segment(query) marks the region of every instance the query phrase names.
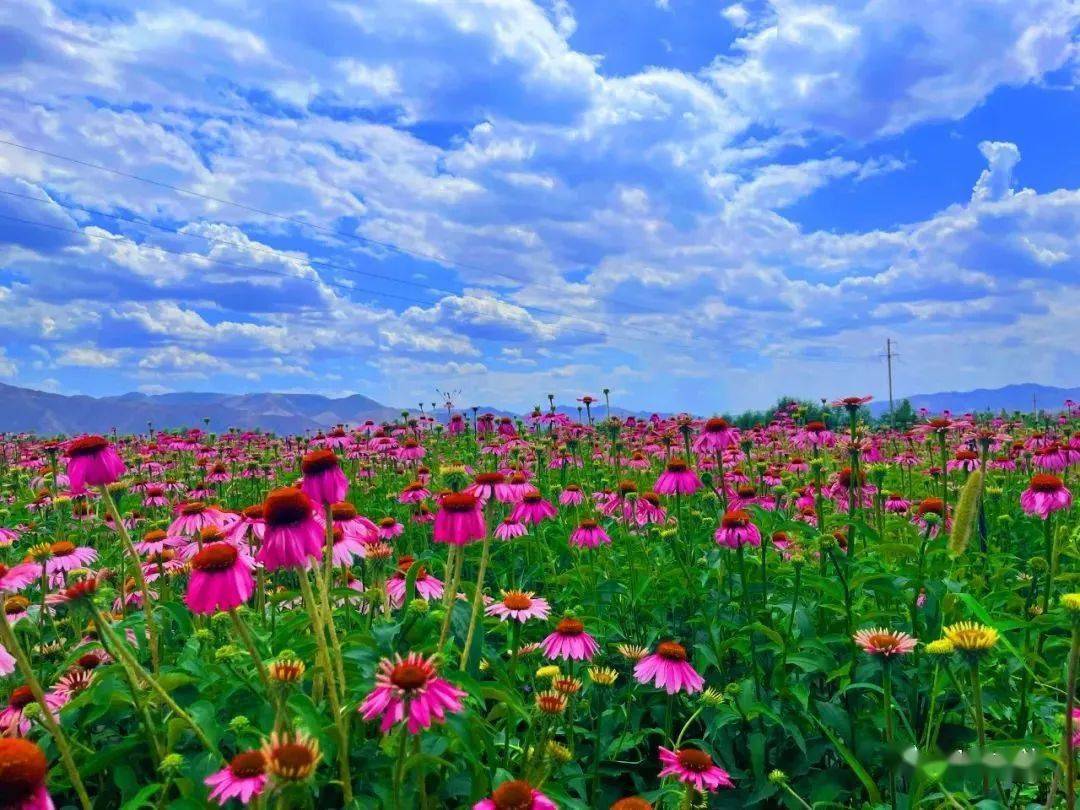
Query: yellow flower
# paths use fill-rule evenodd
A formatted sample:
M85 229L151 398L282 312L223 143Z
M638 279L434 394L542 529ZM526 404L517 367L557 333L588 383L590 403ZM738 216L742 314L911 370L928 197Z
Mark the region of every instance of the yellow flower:
M1061 604L1069 613L1080 613L1080 593L1068 593L1061 596Z
M617 671L609 667L589 667L587 672L591 682L599 686L611 686L616 682L618 675Z
M561 675L561 671L559 667L555 665L547 665L539 668L536 672L536 678L541 679L553 679L558 677Z
M995 629L975 622L959 622L943 629L943 636L958 650L966 652L978 652L990 650L997 643L999 635Z
M946 638L942 638L926 644L926 652L932 655L948 655L956 651L953 642Z
M573 753L569 748L551 739L547 744L547 753L553 760L559 763L568 763L573 757Z

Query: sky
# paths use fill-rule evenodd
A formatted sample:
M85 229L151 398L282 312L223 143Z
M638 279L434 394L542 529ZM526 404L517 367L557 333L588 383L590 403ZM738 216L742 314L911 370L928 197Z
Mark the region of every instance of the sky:
M325 2L8 0L0 5L0 381L64 393L102 394L181 391L361 393L399 407L451 392L457 404L528 408L554 393L560 403L610 388L613 405L713 413L767 405L780 396L886 395L885 340L895 341L894 381L898 395L1032 382L1068 386L1080 383L1080 5L1074 0L744 0L329 0Z

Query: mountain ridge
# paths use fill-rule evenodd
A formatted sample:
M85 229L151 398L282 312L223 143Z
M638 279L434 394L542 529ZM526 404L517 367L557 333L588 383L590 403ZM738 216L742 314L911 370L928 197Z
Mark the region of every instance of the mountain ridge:
M62 394L0 383L0 431L51 435L108 432L114 428L121 433L146 432L149 422L156 430L203 426L218 433L229 428L258 429L282 434L325 429L341 423L356 425L369 419L379 422L398 418L404 409L387 406L359 393L337 398L317 394L260 392L237 394L206 392L178 392L161 394L129 393L100 397ZM997 388L910 395L894 399L897 404L907 399L915 409L925 407L934 412L978 410L1031 411L1033 399L1040 409L1061 410L1066 399L1080 400L1080 387L1064 388L1024 383ZM647 418L650 411L611 407L613 416ZM479 413L493 413L498 416L517 416L514 412L489 406L477 408ZM871 412L878 416L888 411L887 399L870 402ZM576 420L578 414L577 405L557 405L557 410ZM607 414L603 402L593 404L593 419L600 420ZM445 418L443 409L436 408L436 417Z

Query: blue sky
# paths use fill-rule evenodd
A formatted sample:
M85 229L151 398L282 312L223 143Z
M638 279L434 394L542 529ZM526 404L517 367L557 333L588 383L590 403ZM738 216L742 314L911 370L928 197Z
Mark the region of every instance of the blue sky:
M431 400L436 389L461 391L458 402L518 407L612 389L614 402L629 407L706 412L766 405L782 393L811 397L885 392L884 340L899 343L898 394L1033 382L1075 386L1080 365L1080 112L1077 4L1071 0L877 0L866 2L651 0L361 0L315 3L10 0L0 6L0 141L0 225L0 381L71 393L186 390L360 392L395 406Z

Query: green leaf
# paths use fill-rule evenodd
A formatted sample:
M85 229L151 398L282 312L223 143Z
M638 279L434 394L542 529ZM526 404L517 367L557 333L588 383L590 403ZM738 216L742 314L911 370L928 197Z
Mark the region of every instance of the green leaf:
M807 714L818 726L830 741L838 753L864 786L872 801L876 803L881 801L880 794L876 785L866 770L851 751L844 744L814 713Z

